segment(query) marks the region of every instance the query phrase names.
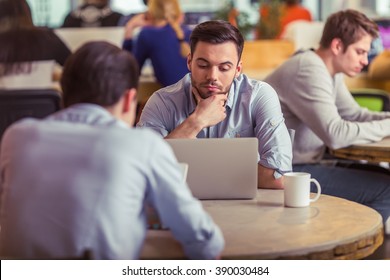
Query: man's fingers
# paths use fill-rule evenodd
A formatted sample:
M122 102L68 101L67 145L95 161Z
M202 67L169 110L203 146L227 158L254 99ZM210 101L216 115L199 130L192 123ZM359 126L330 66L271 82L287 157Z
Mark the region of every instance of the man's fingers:
M194 96L197 103L198 104L201 100L202 99L197 89L193 87L192 90L192 92Z

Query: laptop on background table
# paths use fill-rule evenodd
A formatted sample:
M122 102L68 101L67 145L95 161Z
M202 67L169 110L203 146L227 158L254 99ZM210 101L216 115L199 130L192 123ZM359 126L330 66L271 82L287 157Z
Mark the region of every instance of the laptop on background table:
M194 196L199 199L252 199L256 196L257 190L258 162L258 138L203 138L201 139L165 139L172 148L179 162L188 163L187 183Z

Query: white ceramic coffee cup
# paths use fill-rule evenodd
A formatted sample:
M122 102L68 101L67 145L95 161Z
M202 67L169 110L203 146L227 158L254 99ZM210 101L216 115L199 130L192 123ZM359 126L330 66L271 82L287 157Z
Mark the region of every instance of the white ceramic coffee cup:
M321 187L317 180L311 178L311 174L303 172L290 172L284 174L284 202L285 206L290 207L307 207L312 202L316 201L320 197L321 191ZM311 182L315 184L317 188L317 192L316 196L312 199L310 197L310 188Z

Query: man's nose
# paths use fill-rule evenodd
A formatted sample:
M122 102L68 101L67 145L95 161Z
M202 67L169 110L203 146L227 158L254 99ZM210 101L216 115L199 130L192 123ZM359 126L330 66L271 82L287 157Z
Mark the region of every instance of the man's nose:
M218 74L218 68L214 67L211 67L207 74L207 79L213 81L217 80Z
M365 66L368 65L368 55L365 55L362 60L362 64Z

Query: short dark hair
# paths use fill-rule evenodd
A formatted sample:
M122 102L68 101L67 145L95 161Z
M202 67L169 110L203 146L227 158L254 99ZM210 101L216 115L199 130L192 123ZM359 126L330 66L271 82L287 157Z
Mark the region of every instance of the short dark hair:
M325 24L322 36L320 42L320 46L323 48L329 48L333 39L338 38L341 40L344 46L344 52L348 47L348 46L356 42L361 39L364 34L367 33L374 39L378 37L378 28L375 22L366 17L363 13L357 12L359 11L349 9L337 12L329 16Z
M244 39L242 35L238 29L226 21L220 20L211 20L198 24L194 29L191 34L190 39L190 44L191 54L192 56L199 41L205 42L213 44L221 44L226 42L231 41L236 44L238 56L240 60L244 45Z
M90 103L99 105L105 107L113 105L117 103L127 90L138 87L138 82L139 74L138 65L134 57L128 52L110 43L102 41L88 42L81 47L66 60L61 79L61 85L63 92L63 98L65 107L78 103Z

